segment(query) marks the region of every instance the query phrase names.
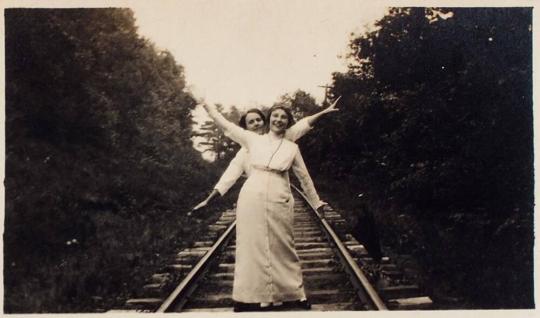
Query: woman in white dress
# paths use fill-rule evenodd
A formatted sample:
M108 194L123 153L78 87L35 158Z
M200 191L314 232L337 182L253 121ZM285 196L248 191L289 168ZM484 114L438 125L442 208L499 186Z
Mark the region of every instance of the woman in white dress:
M298 176L309 176L297 145L285 138L286 130L292 125L293 119L291 112L282 107L273 107L269 112L269 133L262 135L240 128L227 120L213 106L203 105L218 126L223 129L226 135L247 149L250 159L250 175L240 191L236 209L237 226L236 259L233 289L233 300L240 303L277 304L285 302L295 303L300 307L309 308L304 291L300 262L294 247L293 230L293 208L294 202L290 188L288 172L291 168ZM318 198L310 197L310 202L315 202ZM306 193L308 197L314 193Z
M204 207L215 198L219 195L223 197L242 175L249 175L250 166L248 153L245 148L241 148L233 158L210 194L202 201L194 207L192 211L194 211ZM341 97L338 97L330 106L315 114L303 118L286 130L285 134L285 138L295 142L312 129L316 121L323 115L333 112L338 111L336 107L337 103ZM249 109L241 118L239 123L240 127L263 135L267 130L267 123L264 115L259 109ZM310 203L317 209L326 203L325 202L319 200ZM304 192L311 191L302 180L299 178L300 184ZM315 190L315 195L318 196Z

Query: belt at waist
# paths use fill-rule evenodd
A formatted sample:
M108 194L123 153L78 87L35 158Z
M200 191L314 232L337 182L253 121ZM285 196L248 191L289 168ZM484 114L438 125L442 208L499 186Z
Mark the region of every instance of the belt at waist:
M287 171L283 171L274 169L264 166L252 165L252 171L262 171L271 172L276 174L280 174L281 175L285 173Z

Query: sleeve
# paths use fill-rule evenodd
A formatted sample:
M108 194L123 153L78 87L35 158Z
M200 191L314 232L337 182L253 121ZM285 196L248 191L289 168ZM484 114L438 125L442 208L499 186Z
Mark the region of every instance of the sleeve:
M220 194L222 196L233 186L243 173L243 162L245 159L246 152L242 149L237 152L235 157L233 158L217 183L214 187Z
M287 130L285 134L285 138L289 140L294 142L301 138L313 128L309 123L307 118L303 118L296 123Z
M222 114L215 110L213 110L211 116L214 120L222 129L225 135L242 146L248 149L251 143L257 135L256 133L246 130L235 124L226 119Z
M314 208L318 208L323 205L314 186L313 182L306 167L300 151L298 151L294 159L292 166L293 173L295 174L299 181L302 189L307 197L309 201Z

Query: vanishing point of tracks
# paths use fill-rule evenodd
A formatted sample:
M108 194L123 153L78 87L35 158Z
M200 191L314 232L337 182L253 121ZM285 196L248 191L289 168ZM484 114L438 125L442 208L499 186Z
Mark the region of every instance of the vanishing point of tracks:
M312 311L318 311L412 309L430 309L433 305L430 298L422 295L419 286L408 280L395 264L387 257L383 257L381 264L375 264L364 247L347 232L348 227L345 220L336 212L328 208L323 218L309 205L299 190L294 187L295 195L294 236L295 246L301 262L306 294L312 305ZM180 252L176 257L175 262L159 273L154 274L136 297L127 301L125 310L133 310L141 312L191 312L233 311L232 290L235 256L235 213L233 209L224 212L216 223L209 226L208 233L191 247Z

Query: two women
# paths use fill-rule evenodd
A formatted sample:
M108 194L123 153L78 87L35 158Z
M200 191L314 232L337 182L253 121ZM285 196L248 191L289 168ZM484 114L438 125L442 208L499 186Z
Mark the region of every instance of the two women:
M286 302L294 302L301 307L309 308L304 291L300 262L294 247L293 232L293 206L294 202L290 189L288 172L291 168L301 180L314 190L305 192L312 203L320 204L297 145L293 142L287 139L287 130L293 123L293 117L288 109L281 107L273 107L269 112L268 120L269 132L262 135L241 128L229 122L213 106L203 105L218 126L223 129L226 135L241 145L249 155L249 176L241 190L237 204L237 234L235 271L233 287L233 300L243 303L267 305L272 304L276 305Z
M245 148L241 148L237 153L208 197L193 208L193 212L205 206L216 197L218 194L222 196L230 189L243 174L249 175L250 167L248 152ZM285 138L294 142L299 139L311 130L316 121L323 115L337 111L336 105L339 100L339 97L333 104L321 111L313 115L308 116L300 120L285 131ZM242 128L261 134L267 133L267 120L263 113L257 109L249 109L246 114L241 117L239 124ZM310 191L308 184L303 182L308 180L299 179L302 189L306 192ZM317 209L325 203L322 201L318 200L310 203Z

